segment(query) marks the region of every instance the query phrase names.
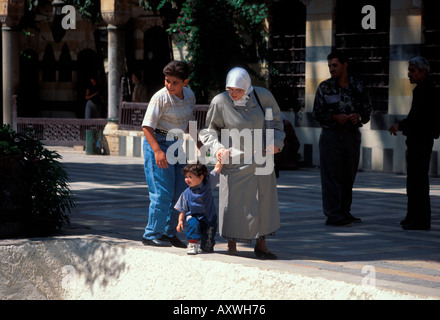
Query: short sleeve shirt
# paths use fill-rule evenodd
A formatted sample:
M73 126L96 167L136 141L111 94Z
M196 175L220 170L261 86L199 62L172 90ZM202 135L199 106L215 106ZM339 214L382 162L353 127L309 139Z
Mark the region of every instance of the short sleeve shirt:
M191 89L184 87L183 89L184 99L180 99L174 95L170 95L165 87L164 87L153 95L150 101L142 123L143 127L147 126L155 129L159 129L168 131L172 129L181 129L182 131L186 131L189 121L191 121L193 117L193 112L196 100L195 101L195 96Z

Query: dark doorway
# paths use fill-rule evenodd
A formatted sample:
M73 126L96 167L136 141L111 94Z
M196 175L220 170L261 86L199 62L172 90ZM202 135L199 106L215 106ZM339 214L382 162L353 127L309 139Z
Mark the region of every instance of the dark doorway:
M172 59L172 53L170 39L165 30L162 27L156 26L147 30L144 35L144 81L148 90L148 102L155 93L164 86L164 80L163 69L167 63L169 63Z
M96 78L101 88L105 91L105 79L100 71L101 69L101 62L99 58L97 53L93 50L89 49L85 49L78 54L77 61L77 108L76 113L78 118L84 118L86 101L85 97L86 89L90 81L91 76L92 77Z
M20 84L18 98L18 106L17 115L20 117L38 117L39 83L39 67L38 55L35 51L28 49L22 52L20 56Z

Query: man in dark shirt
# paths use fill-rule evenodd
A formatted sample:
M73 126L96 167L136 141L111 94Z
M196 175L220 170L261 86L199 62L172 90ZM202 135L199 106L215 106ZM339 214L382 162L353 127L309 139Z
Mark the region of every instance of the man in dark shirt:
M438 105L438 96L437 91L429 76L430 67L428 61L422 57L415 57L409 61L408 71L408 75L410 82L417 85L413 91L413 98L410 111L407 118L393 125L389 130L390 134L396 135L398 131L402 131L402 134L406 136L407 156L407 197L408 201L406 218L401 222L402 228L406 230L429 230L431 223L431 211L429 191L429 166L434 140L439 137L439 130L440 108Z
M341 53L332 53L327 57L331 78L320 83L316 92L313 111L313 116L322 126L322 130L319 143L323 209L324 213L327 217L326 225L334 225L338 226L349 225L353 222L359 222L362 220L351 215L352 190L358 167L360 154L361 134L358 128L370 120L371 106L366 89L360 80L348 75L347 69L348 65L347 58Z

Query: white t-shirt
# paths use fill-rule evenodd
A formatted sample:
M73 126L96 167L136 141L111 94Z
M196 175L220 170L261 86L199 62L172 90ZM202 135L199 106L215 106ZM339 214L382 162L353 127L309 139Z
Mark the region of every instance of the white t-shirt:
M183 89L184 99L179 99L176 95L171 96L165 87L164 87L153 95L150 101L142 123L143 127L147 126L155 129L159 129L168 131L172 129L179 129L186 131L189 121L191 121L193 117L193 112L196 100L195 101L195 96L191 89L184 87Z

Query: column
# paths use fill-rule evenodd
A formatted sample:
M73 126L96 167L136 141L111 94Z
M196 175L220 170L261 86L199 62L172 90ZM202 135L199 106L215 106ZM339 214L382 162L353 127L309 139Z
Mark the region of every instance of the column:
M121 78L125 71L124 33L123 28L121 27L109 24L107 28L108 32L108 122L118 123L118 107L120 99L120 86Z
M311 0L307 7L306 36L306 69L305 108L307 112L311 112L313 108L313 104L316 90L320 82L330 77L328 67L327 56L331 51L333 43L333 10L335 1L321 0Z
M2 27L2 66L3 72L2 76L3 90L2 94L3 102L3 110L2 114L3 118L3 124L16 125L12 123L12 96L18 93L19 85L19 47L18 42L19 32L14 28L4 24Z
M407 75L408 65L409 59L420 54L421 45L423 36L422 27L422 13L421 2L406 0L391 0L390 35L390 55L389 78L389 104L388 108L389 120L390 125L398 120L405 118L410 109L412 98L412 91L415 86L409 82ZM405 153L406 149L403 136L399 135L397 138L393 139L394 148L393 166L395 172L406 172Z
M101 0L101 12L103 19L107 24L108 36L108 122L103 132L105 139L106 154L115 155L119 155L118 114L118 110L120 99L120 85L121 77L125 72L125 63L124 26L131 15L131 6L128 0Z
M305 112L296 117L295 125L295 129L302 146L302 154L304 159L308 164L319 165L319 135L321 131L320 127L312 117L313 105L316 91L319 84L324 80L330 77L328 67L327 56L331 51L334 40L333 33L333 11L336 0L310 0L306 7L306 56L305 79Z
M0 21L2 25L2 86L3 101L2 116L3 124L9 124L14 126L12 119L12 96L18 92L19 86L19 59L20 55L19 50L19 38L20 34L17 28L21 19L24 14L25 0L0 0Z

